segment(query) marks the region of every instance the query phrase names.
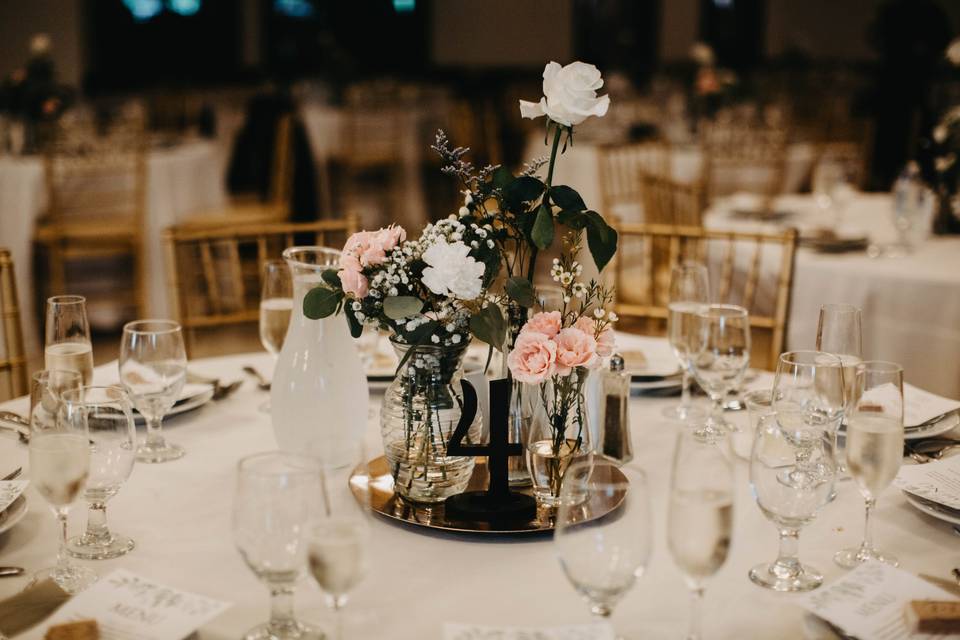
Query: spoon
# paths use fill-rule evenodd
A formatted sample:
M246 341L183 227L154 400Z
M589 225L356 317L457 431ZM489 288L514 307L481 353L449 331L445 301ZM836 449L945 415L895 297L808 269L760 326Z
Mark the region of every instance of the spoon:
M243 371L257 380L258 386L263 391L270 390L272 384L264 378L261 373L252 366L247 365L243 367Z

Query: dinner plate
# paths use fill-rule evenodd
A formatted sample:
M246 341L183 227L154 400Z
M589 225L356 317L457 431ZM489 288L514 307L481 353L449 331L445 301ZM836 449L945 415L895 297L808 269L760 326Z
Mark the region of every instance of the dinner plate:
M954 510L950 508L916 496L904 491L904 496L909 504L918 510L936 519L956 525L960 525L960 511Z
M624 370L636 381L651 381L680 376L680 365L672 354L668 357L660 357L652 356L648 352L637 349L626 349L618 352L624 360Z
M951 412L937 420L915 427L905 428L904 433L905 440L918 440L938 436L947 433L960 425L960 415L956 412Z
M27 511L27 503L25 495L20 495L4 511L0 512L0 535L13 527L23 518Z
M165 420L171 417L191 411L200 407L208 402L213 398L214 390L213 386L204 384L185 384L179 400L178 399L171 409L164 417ZM135 409L133 414L136 424L141 425L146 424L146 419Z

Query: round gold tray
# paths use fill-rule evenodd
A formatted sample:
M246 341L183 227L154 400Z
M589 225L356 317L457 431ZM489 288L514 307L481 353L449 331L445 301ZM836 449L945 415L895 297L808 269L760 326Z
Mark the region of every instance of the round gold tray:
M381 456L368 463L369 480L357 471L351 475L350 484L355 496L361 489L359 483L369 482L369 493L372 510L384 517L417 527L460 533L501 535L510 534L544 534L554 530L556 511L547 507L538 506L535 518L525 522L494 523L447 518L443 503L429 504L409 502L395 493L393 480L386 457ZM600 518L616 510L622 503L626 492L622 491L609 496L594 495L590 500L579 506L583 511L581 522ZM488 474L485 458L477 458L467 491L484 490L488 484ZM616 467L605 465L595 469L594 473L608 476L601 479L617 482L627 482L626 476ZM532 489L527 488L516 491L532 496Z

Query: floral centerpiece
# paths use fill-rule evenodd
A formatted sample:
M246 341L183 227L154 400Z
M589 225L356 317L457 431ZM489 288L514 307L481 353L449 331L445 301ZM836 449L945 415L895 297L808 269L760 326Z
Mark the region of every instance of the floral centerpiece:
M398 226L354 235L345 245L338 269L323 273L323 283L307 294L302 305L305 316L318 319L342 311L354 337L359 337L365 325L388 331L401 359L396 380L385 396L381 421L387 458L392 464L397 490L410 499L433 502L462 491L473 465L446 455L446 443L460 416L461 399L455 381L464 350L473 338L505 353L515 353L530 309L536 307L538 298L534 283L539 253L551 249L557 236L565 239L551 275L564 287L562 321L569 325L562 341L571 348L586 347L597 357L597 339L608 342L610 316L601 309L612 296L596 282L578 282L582 269L576 261L584 241L599 271L603 269L616 252L617 235L599 213L589 209L573 187L552 184L558 154L573 142L573 127L588 117L605 115L610 98L596 95L604 82L596 67L578 61L564 67L551 61L543 71L543 97L537 102L519 101L523 118L546 116L546 139L550 145L550 160L533 160L516 176L503 166L487 166L477 170L466 158L469 149L453 146L441 130L432 148L441 156L444 173L457 179L463 190L463 206L447 219L426 226L418 239L410 241ZM600 361L596 359L567 368L553 360L549 374L559 392L569 383L582 394L583 374ZM580 320L601 311L591 332ZM584 451L582 432L577 451ZM579 430L586 429L580 412ZM546 178L538 175L546 165Z

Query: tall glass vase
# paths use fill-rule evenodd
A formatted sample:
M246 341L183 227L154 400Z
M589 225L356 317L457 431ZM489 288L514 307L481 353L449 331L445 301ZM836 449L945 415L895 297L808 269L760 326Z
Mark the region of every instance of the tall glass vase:
M539 400L534 414L526 447L526 461L533 485L534 494L539 504L554 508L560 504L562 484L568 468L576 462L592 460L592 443L587 415L588 411L585 394L589 370L577 367L568 376L556 376L538 386ZM565 498L577 503L588 498L585 491L568 491Z
M473 456L447 456L447 444L463 415L462 364L469 341L453 346L417 346L385 392L381 412L381 432L385 454L393 476L395 492L408 500L425 503L438 503L465 490L474 468ZM478 409L474 416L466 416L471 425L462 444L478 444L483 423ZM392 341L398 357L401 361L412 346Z
M537 395L536 387L512 379L509 410L508 411L508 439L510 443L524 444L528 441L531 422L535 405L534 401ZM510 376L507 366L507 357L528 317L527 309L510 300L506 310L508 325L507 343L502 360L502 377ZM511 487L527 487L531 485L531 479L524 458L520 456L511 456L508 460L508 482Z
M303 300L307 292L323 282L321 274L328 269L337 267L340 251L320 247L290 247L283 254L293 276L294 300L290 323L277 363L271 390L271 417L278 446L283 451L310 455L332 466L351 464L354 445L363 438L367 422L368 385L359 354L350 335L345 318L337 315L318 320L308 319L303 312Z

